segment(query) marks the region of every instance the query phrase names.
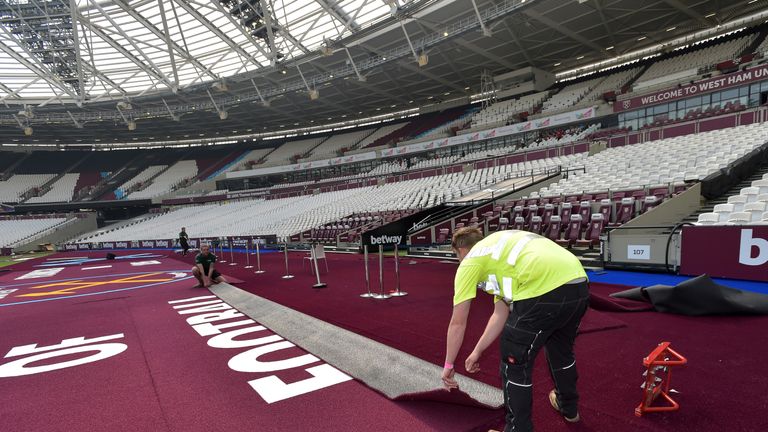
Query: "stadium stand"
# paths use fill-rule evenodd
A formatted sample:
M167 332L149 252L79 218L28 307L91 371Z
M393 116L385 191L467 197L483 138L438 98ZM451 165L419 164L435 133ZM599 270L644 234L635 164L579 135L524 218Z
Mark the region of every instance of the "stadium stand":
M648 142L639 144L608 149L586 159L584 165L584 172L577 172L557 184L540 191L540 196L572 195L594 192L632 190L655 185L682 184L686 181L702 179L765 143L765 135L768 131L768 125L760 124L750 125Z
M764 38L756 48L755 48L754 52L760 54L764 54L768 52L768 38Z
M594 78L581 82L567 85L558 92L544 102L541 111L542 115L547 115L556 113L572 107L580 101L596 87L604 78Z
M756 225L768 225L768 174L763 174L762 178L752 181L750 186L742 187L737 194L731 195L726 198L727 202L715 205L712 212L708 212L699 214L696 223L698 225L739 225L743 224Z
M220 172L237 171L243 169L249 169L260 163L268 153L274 150L273 148L264 148L260 149L251 150L246 153L238 160Z
M662 84L668 85L675 82L680 82L699 75L699 69L706 66L712 66L721 61L734 58L750 44L755 36L749 35L725 41L714 45L684 53L673 57L655 62L637 79L634 87L635 91L648 88Z
M564 129L558 129L540 134L542 135L528 145L528 149L546 148L565 144L581 140L588 136L589 136L599 128L598 123L584 128L576 127Z
M312 149L308 157L299 159L300 162L305 161L319 160L328 159L340 156L340 151L350 149L356 146L359 141L373 133L375 129L363 129L350 132L333 134L316 147Z
M363 138L355 147L360 148L373 147L375 142L376 142L380 139L385 137L406 126L408 122L397 122L399 123L388 124L383 126L379 128L370 135Z
M245 155L247 151L239 145L233 146L220 146L221 148L209 146L198 148L184 156L184 159L194 159L196 163L198 173L196 178L202 181L209 178Z
M55 177L55 174L16 174L4 181L0 181L0 202L13 203L18 203L24 199L24 195L34 189L39 188Z
M470 107L462 106L463 107L452 108L437 112L431 113L423 114L418 117L418 121L413 121L406 123L401 127L396 129L388 134L381 137L361 148L370 148L395 145L399 143L408 141L413 138L425 132L449 123L466 115Z
M30 217L2 216L0 219L0 247L10 247L22 242L31 240L42 235L47 232L60 227L67 222L67 217Z
M412 210L431 207L478 190L482 187L499 181L524 169L530 171L534 165L527 163L510 165L471 171L468 175L456 173L366 187L302 196L269 200L246 200L228 205L214 204L179 208L154 219L149 223L139 223L99 235L92 233L82 237L90 237L97 241L134 240L140 238L165 238L182 223L199 236L264 234L269 233L284 237L335 221L351 214L363 212ZM554 159L542 160L537 164L540 169L551 168L578 160L583 154Z
M176 163L152 179L150 184L146 187L134 192L128 194L127 198L135 199L152 198L164 194L168 192L185 181L194 178L198 174L198 166L196 160L183 160Z
M515 120L519 121L521 116L527 118L528 115L534 113L539 105L547 98L549 92L539 92L514 99L510 99L497 102L482 110L474 114L472 118L472 127L466 132L469 132L503 125Z
M581 100L573 105L573 109L576 109L589 106L589 105L599 101L605 94L614 93L619 93L629 81L635 77L639 72L641 68L632 68L627 70L622 71L611 74L605 77L580 99Z
M81 175L78 173L67 173L54 182L44 194L29 198L26 203L59 202L66 202L71 201L74 195L77 184Z
M434 128L416 136L412 141L418 141L436 139L455 136L458 131L466 128L467 124L470 123L473 115L479 109L477 108L471 107L465 114L454 120Z
M127 197L128 194L132 193L135 187L141 187L146 182L152 179L168 167L167 165L151 165L140 172L134 177L129 180L116 189L115 194L118 200Z
M264 159L263 166L275 166L286 165L294 163L295 159L300 157L306 154L326 139L328 138L324 136L322 137L315 137L292 141L285 142L267 155Z

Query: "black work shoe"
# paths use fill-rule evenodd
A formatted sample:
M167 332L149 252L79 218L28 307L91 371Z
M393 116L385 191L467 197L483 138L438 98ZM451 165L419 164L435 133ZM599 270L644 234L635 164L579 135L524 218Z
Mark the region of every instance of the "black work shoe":
M549 394L549 399L551 406L563 416L564 420L571 423L575 423L580 421L580 417L578 413L573 417L568 417L562 413L557 398L557 394L555 390L551 390Z

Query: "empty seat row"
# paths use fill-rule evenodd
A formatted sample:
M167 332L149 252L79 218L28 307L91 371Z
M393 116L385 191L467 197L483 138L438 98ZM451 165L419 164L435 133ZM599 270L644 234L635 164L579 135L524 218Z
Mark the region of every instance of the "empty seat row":
M762 179L753 181L749 187L742 188L738 195L733 195L727 198L727 203L715 205L712 212L699 214L696 224L700 225L754 224L764 224L768 223L768 173L765 173Z

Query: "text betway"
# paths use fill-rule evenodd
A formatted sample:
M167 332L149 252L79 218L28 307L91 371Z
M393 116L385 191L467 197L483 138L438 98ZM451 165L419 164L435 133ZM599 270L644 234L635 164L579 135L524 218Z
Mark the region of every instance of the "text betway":
M259 360L265 355L294 347L294 344L273 333L268 329L249 319L229 305L215 296L210 295L177 300L167 302L181 315L188 316L186 320L199 335L204 337L211 336L207 341L208 347L226 349L251 348L233 356L227 364L231 369L239 372L268 374L259 378L248 381L249 385L269 404L315 391L348 381L352 378L309 353L290 358L278 360ZM276 374L282 371L307 366L316 362L318 365L303 369L312 376L300 381L286 383ZM252 335L257 337L241 338L245 335Z
M380 245L391 244L399 244L402 240L402 236L396 235L391 236L387 235L383 235L379 236L370 236L370 245L377 245L382 244Z
M742 229L741 234L739 252L739 263L750 266L759 266L768 262L768 240L757 237L758 238L753 237L753 229ZM753 257L752 252L753 248L757 248L757 255Z

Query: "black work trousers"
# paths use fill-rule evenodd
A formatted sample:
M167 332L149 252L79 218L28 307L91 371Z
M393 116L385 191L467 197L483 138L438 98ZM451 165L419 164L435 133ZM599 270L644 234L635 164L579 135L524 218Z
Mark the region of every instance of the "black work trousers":
M532 376L534 361L540 349L544 346L562 414L570 418L575 417L578 412L577 373L573 348L579 325L588 305L589 295L587 282L564 285L539 297L512 302L510 313L501 336L501 372L506 413L506 431L533 431L532 416Z

